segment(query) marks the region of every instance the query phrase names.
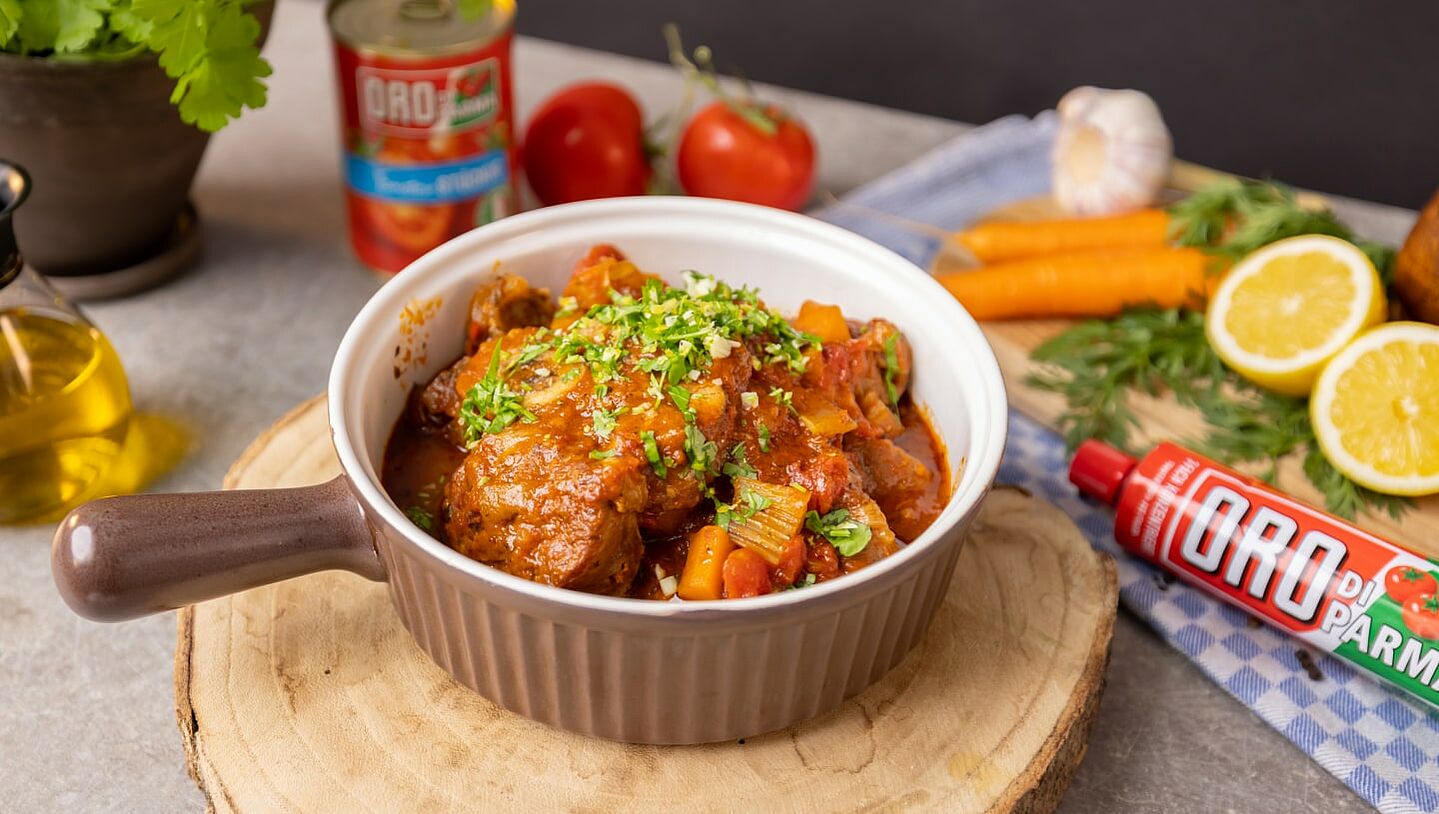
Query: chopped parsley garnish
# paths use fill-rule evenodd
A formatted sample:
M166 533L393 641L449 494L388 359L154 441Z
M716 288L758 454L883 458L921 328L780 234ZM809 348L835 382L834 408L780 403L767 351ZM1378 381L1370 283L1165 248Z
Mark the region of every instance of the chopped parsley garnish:
M718 462L718 449L715 443L708 440L695 424L687 423L684 428L685 438L684 448L692 469L697 473L702 474L710 472Z
M430 512L419 506L410 506L405 511L406 516L418 527L428 532L432 530L433 526L433 518Z
M688 414L690 409L689 406L691 395L687 389L679 385L672 385L667 391L672 401L681 412Z
M888 399L891 406L898 406L899 392L896 383L896 378L900 368L897 349L899 334L892 331L883 343L883 373Z
M662 456L653 431L649 430L644 430L639 433L647 461L650 463L652 469L658 477L663 478L667 476L668 468Z
M743 522L748 520L756 514L772 505L772 501L761 493L748 489L743 489L737 497L735 505L715 500L715 524L726 529L736 521Z
M805 528L829 541L840 555L847 557L854 556L863 550L871 540L872 534L870 527L851 519L846 509L836 509L824 515L812 510L805 514Z
M789 586L786 590L794 590L812 586L816 584L817 578L815 573L806 573L803 578L797 580Z
M602 460L611 458L616 455L616 451L613 449L609 449L605 450L594 450L589 453L589 458L595 460Z
M757 439L758 447L762 453L768 453L770 448L770 431L767 425L760 424Z
M769 395L783 405L793 414L798 415L798 411L793 404L793 393L778 387L770 389Z
M753 478L757 476L757 470L748 462L745 448L743 443L737 443L731 451L730 460L723 465L722 474L731 477L744 477Z
M502 344L497 342L486 373L483 379L472 386L466 394L460 408L459 421L463 429L466 446L474 447L485 434L497 433L519 419L531 424L537 419L523 404L519 394L509 389L500 370Z
M615 428L617 417L625 412L626 408L622 407L615 410L596 409L592 415L592 426L596 437L602 440L607 440Z

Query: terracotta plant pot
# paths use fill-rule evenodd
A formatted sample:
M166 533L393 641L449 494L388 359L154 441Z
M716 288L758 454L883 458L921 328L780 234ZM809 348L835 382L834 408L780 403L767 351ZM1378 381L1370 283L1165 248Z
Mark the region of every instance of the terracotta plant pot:
M210 136L183 121L169 99L174 85L150 54L122 61L67 60L0 54L0 157L27 168L35 187L16 225L21 250L30 264L48 275L94 274L122 269L155 254L176 223ZM266 3L252 9L263 25L262 42L274 4Z

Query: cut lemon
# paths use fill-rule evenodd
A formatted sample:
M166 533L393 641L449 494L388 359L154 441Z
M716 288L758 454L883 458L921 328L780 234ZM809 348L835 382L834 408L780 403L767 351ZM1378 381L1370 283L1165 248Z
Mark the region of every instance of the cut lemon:
M1364 329L1380 322L1386 310L1383 288L1375 268L1364 253L1348 241L1321 235L1306 235L1275 242L1247 256L1222 279L1209 303L1205 328L1212 347L1228 366L1252 382L1277 392L1298 396L1308 394L1321 367Z
M1397 495L1421 495L1439 492L1439 326L1412 322L1394 322L1363 334L1326 364L1317 380L1310 402L1311 421L1323 453L1335 468L1361 485L1380 492Z

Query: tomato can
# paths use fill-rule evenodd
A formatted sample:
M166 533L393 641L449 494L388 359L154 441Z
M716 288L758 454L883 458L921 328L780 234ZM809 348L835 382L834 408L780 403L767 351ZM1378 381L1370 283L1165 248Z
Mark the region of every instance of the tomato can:
M331 0L327 14L333 40L342 119L343 167L350 239L359 260L378 271L393 273L448 239L513 212L517 204L512 119L511 53L514 0Z

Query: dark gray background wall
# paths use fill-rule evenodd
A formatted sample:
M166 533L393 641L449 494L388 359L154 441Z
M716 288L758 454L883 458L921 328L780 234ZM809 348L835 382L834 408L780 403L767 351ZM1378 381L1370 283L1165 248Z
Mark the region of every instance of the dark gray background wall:
M1439 185L1439 0L1216 0L1193 2L1122 0L739 0L523 0L518 29L523 33L661 61L666 55L659 28L666 20L680 23L687 43L711 45L723 70L739 67L753 79L972 122L1050 108L1064 91L1079 84L1139 88L1156 97L1175 135L1177 154L1189 160L1248 175L1271 176L1297 185L1413 207L1419 206Z

